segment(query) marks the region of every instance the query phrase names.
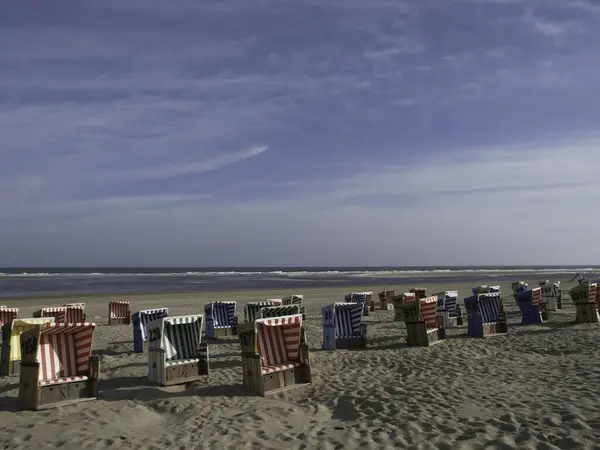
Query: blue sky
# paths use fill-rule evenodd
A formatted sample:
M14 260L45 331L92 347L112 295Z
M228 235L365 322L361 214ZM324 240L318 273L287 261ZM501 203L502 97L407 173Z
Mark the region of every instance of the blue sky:
M0 21L0 265L320 265L597 264L600 182L600 0L260 0L112 0L4 1Z

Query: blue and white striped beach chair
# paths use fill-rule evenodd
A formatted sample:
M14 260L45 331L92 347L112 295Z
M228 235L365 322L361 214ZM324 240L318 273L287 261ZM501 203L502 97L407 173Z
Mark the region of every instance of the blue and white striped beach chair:
M467 316L468 328L467 335L470 337L483 337L491 335L507 333L507 325L503 307L503 303L501 293L496 292L494 293L487 293L477 294L464 299L465 307L467 311Z
M237 335L237 331L238 319L236 315L236 301L227 301L225 302L213 302L205 306L206 328L206 337L212 339L217 339L223 337Z
M364 312L362 304L358 303L341 303L337 302L322 308L323 322L323 350L367 348L367 325L362 323L363 313Z
M458 295L458 291L446 291L433 295L437 295L437 315L443 319L444 327L445 329L452 328L462 325L462 314L460 314L460 308L457 303Z
M545 310L545 306L542 302L541 288L538 288L522 290L515 292L515 298L520 310L522 314L522 319L521 324L523 325L543 323L547 318L547 313Z
M501 287L498 285L489 286L487 285L482 285L480 286L474 287L472 288L472 292L473 294L492 293L501 292Z
M347 303L358 303L363 305L363 316L369 316L369 310L374 310L373 305L374 305L372 295L373 297L373 292L353 292L345 295L344 300Z
M203 314L194 315L165 317L147 325L149 347L148 352L148 377L150 382L165 386L186 383L205 378L209 373L209 354L207 345L202 340Z
M142 310L133 314L131 318L133 329L133 340L134 352L139 353L144 353L144 344L147 340L147 325L152 322L164 317L168 317L168 308L155 308L157 309Z

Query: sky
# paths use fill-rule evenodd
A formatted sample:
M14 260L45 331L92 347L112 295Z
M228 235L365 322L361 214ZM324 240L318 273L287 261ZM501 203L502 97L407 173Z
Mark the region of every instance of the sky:
M600 249L600 1L590 0L107 0L3 0L0 18L0 266L214 266L598 264Z

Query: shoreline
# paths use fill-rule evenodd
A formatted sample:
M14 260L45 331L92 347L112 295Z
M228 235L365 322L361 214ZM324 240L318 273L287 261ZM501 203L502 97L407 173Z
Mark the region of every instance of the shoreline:
M157 286L135 289L125 289L121 292L94 292L60 291L38 295L14 295L0 296L0 303L7 302L34 302L58 299L79 299L83 298L96 299L101 298L114 299L126 297L130 298L170 296L175 297L194 296L211 297L216 295L221 296L226 294L266 292L278 296L277 292L289 292L312 291L326 289L332 290L361 291L376 291L386 289L406 289L420 285L429 285L444 286L444 290L457 290L452 286L465 285L497 284L510 286L511 282L519 280L528 282L530 286L537 286L540 280L547 279L567 284L572 276L566 274L524 273L494 274L493 276L477 273L467 277L463 274L452 276L445 276L438 274L424 274L417 277L366 277L359 279L340 279L306 280L288 279L266 282L257 280L255 284L251 282L236 284L232 286L225 283L221 285L212 285L203 289L189 287L185 289L172 284L170 288L161 289Z

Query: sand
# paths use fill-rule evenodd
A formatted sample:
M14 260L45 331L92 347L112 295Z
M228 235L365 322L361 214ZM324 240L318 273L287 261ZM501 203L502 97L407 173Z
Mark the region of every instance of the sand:
M101 357L100 399L41 412L17 411L18 378L0 378L0 445L6 448L41 448L232 449L384 449L403 448L426 449L506 449L600 449L600 325L571 325L576 311L568 299L562 312L551 312L549 323L523 327L514 300L504 300L509 322L509 335L478 339L465 338L466 327L450 330L447 341L428 348L410 348L405 345L405 324L393 322L393 311L377 311L367 318L369 349L358 351L322 351L321 306L342 299L348 288L313 288L303 290L308 315L306 325L311 352L313 385L265 399L244 391L241 386L241 363L239 343L234 339L210 346L211 366L210 381L166 388L147 386L147 354L133 354L130 326L106 326L108 297L80 298L87 303L87 315L98 324L93 350ZM168 305L171 314L202 313L204 304L219 299L237 300L239 316L244 302L285 295L286 291L246 292L229 293L128 296L134 310ZM3 301L9 306L20 306L23 318L41 306L53 306L58 300ZM458 289L461 300L470 292L470 284L439 285L424 283L429 292ZM394 288L400 293L411 286L357 286L355 290ZM511 291L508 284L502 286L505 297Z

